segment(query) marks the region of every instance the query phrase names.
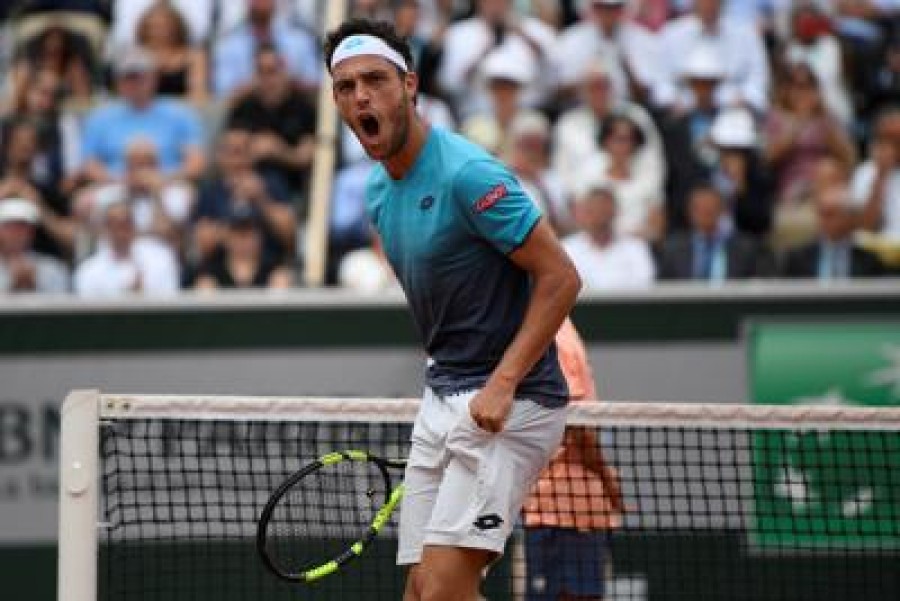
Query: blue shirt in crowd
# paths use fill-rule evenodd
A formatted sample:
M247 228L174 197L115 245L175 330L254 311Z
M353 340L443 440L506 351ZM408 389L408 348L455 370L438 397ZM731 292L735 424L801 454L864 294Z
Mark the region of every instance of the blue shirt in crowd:
M96 159L117 177L124 173L127 147L138 138L148 139L155 144L160 167L165 174L177 171L183 159L184 151L191 146L202 149L204 142L202 123L192 109L179 101L167 99L158 99L142 110L137 110L126 102L119 101L97 108L88 116L84 129L82 144L83 160Z

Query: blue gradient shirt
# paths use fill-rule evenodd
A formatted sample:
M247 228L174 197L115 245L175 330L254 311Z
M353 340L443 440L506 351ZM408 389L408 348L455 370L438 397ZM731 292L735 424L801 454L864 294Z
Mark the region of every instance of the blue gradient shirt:
M407 296L411 311L432 362L427 373L428 385L442 396L482 387L522 324L531 293L530 277L506 256L524 242L542 215L506 167L477 146L449 131L432 128L416 162L402 180L393 180L380 163L370 175L367 185L367 210L379 234L387 256ZM566 404L569 395L557 360L555 346L551 345L520 384L516 395L554 408Z

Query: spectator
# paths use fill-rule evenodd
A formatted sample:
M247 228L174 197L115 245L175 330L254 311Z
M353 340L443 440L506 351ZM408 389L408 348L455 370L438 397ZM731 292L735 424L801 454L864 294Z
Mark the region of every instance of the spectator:
M160 0L149 7L139 20L136 33L137 42L150 53L156 66L157 90L158 94L188 100L196 105L203 105L208 97L208 69L205 53L198 47L192 47L188 27L180 11L164 0Z
M337 265L346 253L368 246L371 238L370 231L370 221L366 213L365 200L366 183L374 165L371 160L360 160L339 170L335 178L332 195L329 237L330 253L334 260L329 263L333 266Z
M726 210L724 200L718 190L708 185L701 185L693 190L689 202L690 232L674 232L662 243L658 257L658 273L661 280L693 280L720 283L726 280L760 277L770 275L771 269L769 258L755 241L723 225L723 219Z
M846 126L851 125L853 117L852 107L843 74L844 66L840 45L835 36L831 35L831 26L828 17L820 7L814 4L806 3L795 7L791 21L792 37L784 53L788 63L805 63L814 71L820 84L824 102L830 113Z
M807 188L803 194L788 202L775 204L773 231L771 242L774 252L781 253L791 247L797 246L814 240L817 234L817 222L815 206L818 198L835 188L842 189L848 188L850 179L850 171L846 163L834 156L828 155L819 159L814 168L812 177Z
M272 45L278 49L278 54L286 60L288 70L302 88L313 89L319 85L321 74L319 52L315 38L306 31L291 26L288 21L277 17L275 0L246 0L247 12L246 19L216 43L213 50L213 79L215 93L221 97L231 94L252 81L256 48L266 45Z
M238 128L230 128L222 133L216 146L216 169L212 176L202 183L194 215L194 246L200 263L209 260L224 240L228 216L240 205L253 205L261 216L265 254L280 260L292 255L297 229L297 218L287 190L279 178L254 170L250 146L252 137L251 132Z
M615 115L604 121L600 130L601 153L597 153L584 164L577 183L580 193L598 184L610 187L614 190L618 203L618 213L616 221L616 231L621 234L635 235L651 242L657 242L663 234L665 226L662 192L662 174L639 169L638 159L641 148L646 142L642 132L634 121L625 115Z
M760 113L765 112L768 106L769 71L765 48L758 32L754 27L725 18L722 14L722 0L694 0L691 14L672 20L660 33L660 61L657 83L653 91L654 101L664 107L677 108L685 102L679 95L678 84L683 74L685 62L697 46L706 45L717 55L724 59L725 76L715 92L718 106L745 105Z
M587 290L633 289L646 288L652 286L655 276L655 267L652 255L646 242L638 237L617 233L614 227L618 210L615 194L611 188L595 187L588 190L576 200L575 213L579 231L564 239L563 245L573 262Z
M891 107L900 105L900 30L888 40L882 56L872 64L872 68L866 71L865 84L861 94L862 108L858 116L860 122L869 123L874 121L876 116Z
M510 0L476 0L475 16L452 24L447 29L443 47L443 56L439 73L439 81L452 106L463 120L486 109L488 102L485 90L478 86L479 67L484 57L496 50L504 53L509 59L534 75L523 94L523 104L535 108L547 99L550 89L550 75L546 67L555 35L551 28L534 17L518 17Z
M9 75L13 106L21 106L37 73L46 70L56 75L60 84L59 91L63 98L70 99L81 106L87 106L92 99L94 88L94 72L93 53L88 43L78 35L60 26L51 26L46 29L23 45L14 59Z
M817 278L821 281L828 281L860 277L876 277L884 274L884 268L877 256L856 246L853 241L856 220L847 189L833 188L816 199L816 212L818 223L818 239L789 251L784 257L782 272L784 276L796 278Z
M709 133L719 112L715 92L724 75L724 66L721 59L708 46L699 46L693 50L684 67L683 77L686 85L686 92L680 110L663 112L660 116L668 177L666 181L666 210L668 226L673 229L684 229L687 225L686 205L689 194L697 183L708 178L710 170L714 168L717 154Z
M900 109L893 109L883 113L877 120L869 159L857 167L852 180L852 200L860 211L860 223L863 229L882 235L894 241L900 241Z
M441 39L446 26L441 27L438 31L428 32L421 27L423 20L423 3L419 0L396 0L394 12L394 27L400 37L407 39L411 49L413 60L413 64L419 77L419 96L421 101L423 95L429 98L443 98L437 78L440 63Z
M607 62L616 98L631 98L641 103L647 99L647 92L656 79L654 69L658 62L656 39L655 35L634 21L625 17L626 0L579 0L583 20L564 31L556 41L553 56L553 64L560 88L561 99L571 101L576 96L579 84L583 79L585 70L596 57L603 56Z
M151 140L139 137L132 140L126 151L126 169L124 177L120 183L106 184L95 188L92 195L93 205L89 208L80 208L80 214L93 216L96 205L102 207L113 200L127 203L130 208L138 234L153 237L169 245L175 253L179 253L185 225L192 211L194 200L194 188L183 182L167 180L160 169L158 154L155 145Z
M36 226L34 250L60 258L70 257L74 249L78 228L76 223L69 215L69 207L64 196L57 189L35 177L35 172L41 174L39 163L39 130L35 123L24 119L8 123L0 168L0 198L17 197L28 199L39 212L40 219Z
M236 100L227 118L229 126L251 132L250 150L257 168L273 177L281 178L284 183L297 191L304 190L315 147L316 109L292 82L284 59L274 46L264 46L257 50L255 76L252 87Z
M788 68L783 85L780 106L771 113L766 124L766 157L776 177L776 197L778 203L791 202L803 191L819 158L828 155L837 156L849 166L855 161L855 151L851 140L840 124L828 111L824 103L816 76L810 67L804 64L794 64Z
M61 109L61 95L59 78L50 70L44 69L36 73L20 106L16 106L12 115L3 121L1 138L5 141L8 137L10 125L24 118L35 123L39 131L37 155L34 162L32 176L35 182L58 191L65 195L71 193L77 183L77 175L80 150L80 127L77 116Z
M102 239L95 253L77 267L75 273L75 290L78 295L85 298L116 297L131 293L158 296L174 294L179 288L179 265L173 252L164 244L151 238L137 236L130 207L124 202L114 201L102 208Z
M486 108L465 120L462 126L462 132L467 133L481 129L489 129L497 133L496 140L484 145L491 153L498 154L506 144L507 135L514 118L524 108L523 93L533 78L528 64L517 61L515 56L503 50L495 50L486 56L479 69L488 95L488 103Z
M627 101L616 101L612 93L607 67L603 61L594 61L587 69L581 85L582 105L564 112L554 127L552 164L571 194L575 190L575 183L580 179L585 164L595 154L602 151L600 143L600 133L603 123L614 115L627 115L639 128L644 141L635 158L635 171L641 173L664 174L665 170L661 138L649 114L640 106Z
M139 23L148 11L164 3L159 0L113 0L112 21L110 35L112 48L128 48L139 44ZM205 46L212 37L214 10L215 4L228 5L239 5L239 2L220 2L220 0L163 0L172 10L176 11L184 24L189 43L196 47ZM228 6L218 6L218 10L225 10Z
M84 128L83 149L84 161L83 172L88 181L98 183L120 180L124 174L126 149L135 137L144 137L155 144L159 157L161 171L168 179L197 180L203 172L205 161L203 150L204 139L201 123L193 111L177 100L159 98L156 93L156 79L153 60L146 51L136 48L123 53L116 65L116 87L121 98L94 109L88 116Z
M567 192L558 175L550 164L550 122L541 112L526 110L519 113L512 121L503 154L504 160L513 170L523 187L547 216L558 235L563 235L573 230L574 225L569 205Z
M716 160L708 175L710 180L719 191L726 203L732 224L738 231L760 239L769 233L772 225L774 198L771 178L759 152L756 128L751 114L746 109L734 108L719 113L710 131L710 138L716 150Z
M37 226L40 220L39 210L34 203L23 198L9 197L0 200L0 292L5 293L25 292L62 293L67 291L69 286L69 275L66 267L57 259L38 252L34 249L34 239Z
M205 264L201 266L193 286L198 289L241 288L258 288L281 289L289 288L293 281L292 273L277 259L263 253L263 235L260 217L251 205L238 205L228 218L228 224L221 252L217 253Z

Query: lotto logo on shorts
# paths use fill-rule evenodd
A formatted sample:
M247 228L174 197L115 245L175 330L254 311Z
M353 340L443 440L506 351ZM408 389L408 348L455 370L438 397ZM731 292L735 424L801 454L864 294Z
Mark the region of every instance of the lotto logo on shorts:
M474 204L473 208L476 213L481 213L489 209L497 203L501 199L507 195L507 189L505 184L499 184L490 190Z
M498 514L487 514L478 517L473 523L474 526L483 531L498 528L504 521Z

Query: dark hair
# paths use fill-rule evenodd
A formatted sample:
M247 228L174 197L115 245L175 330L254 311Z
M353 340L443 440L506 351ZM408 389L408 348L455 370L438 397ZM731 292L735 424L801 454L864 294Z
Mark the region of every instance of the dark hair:
M616 126L623 123L628 125L633 130L635 150L643 146L646 140L644 133L635 121L628 116L623 114L614 114L602 122L599 134L599 143L604 146L608 139L612 134Z
M323 46L323 54L326 66L330 73L333 54L341 42L348 37L361 34L370 35L379 38L403 57L409 71L413 71L413 62L411 50L405 39L401 38L390 23L383 21L376 21L359 18L354 18L343 23L336 29L327 34Z
M190 40L189 29L185 19L181 12L170 4L164 0L154 2L140 17L136 29L136 39L144 46L147 42L147 38L149 34L149 27L150 19L157 13L162 13L168 17L170 26L174 26L174 33L175 43L180 47L185 47L190 45Z

